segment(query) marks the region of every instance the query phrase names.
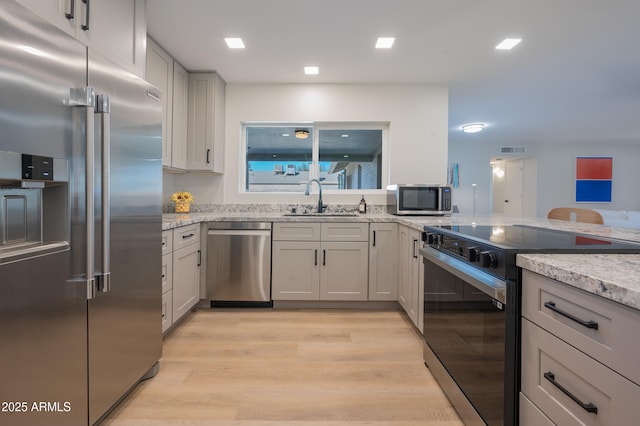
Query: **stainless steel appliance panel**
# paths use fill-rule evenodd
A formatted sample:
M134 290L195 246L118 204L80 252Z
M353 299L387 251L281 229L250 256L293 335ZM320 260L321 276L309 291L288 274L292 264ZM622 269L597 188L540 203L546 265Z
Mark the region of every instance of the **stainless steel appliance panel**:
M85 249L81 245L57 253L0 264L0 401L21 403L12 411L0 411L0 425L79 425L87 423L87 292L70 280L75 278L72 260ZM5 1L0 4L0 128L0 151L23 152L71 160L76 136L83 136L75 117L84 108L73 108L68 105L70 88L86 86L86 48L60 31L42 21L15 2ZM75 175L78 187L83 185L83 175ZM47 409L37 410L41 402L49 404Z
M104 415L160 358L162 338L161 315L161 218L162 195L161 107L156 89L137 77L123 70L108 60L90 50L88 74L89 85L95 87L97 96L105 94L109 96L109 112L95 114L96 188L96 269L100 272L110 272L110 287L107 292L99 291L94 299L89 301L89 419L91 425ZM106 133L110 138L108 173L110 192L108 211L103 213L103 201L99 194L105 182L101 176L102 152L102 140ZM108 221L110 229L109 265L104 265L101 232L103 221Z
M207 241L207 297L214 302L256 302L267 304L271 303L271 223L241 222L211 222L209 226Z

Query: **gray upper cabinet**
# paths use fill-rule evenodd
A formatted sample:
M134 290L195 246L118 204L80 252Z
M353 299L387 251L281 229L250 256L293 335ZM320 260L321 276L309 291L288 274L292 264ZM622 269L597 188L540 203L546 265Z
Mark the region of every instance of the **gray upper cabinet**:
M162 133L163 146L162 150L163 156L162 166L172 167L172 113L173 75L173 58L163 49L151 39L148 39L147 48L146 73L146 80L157 88L162 91L161 103L162 103L163 120Z
M91 1L87 7L87 2L79 0L74 1L66 0L17 0L22 4L40 16L89 47L96 50L129 71L141 77L145 75L146 17L146 0L125 0Z
M187 122L188 100L188 85L189 73L167 52L149 37L147 48L146 80L162 91L163 123L163 166L183 170L187 168Z
M218 173L224 173L224 116L226 84L216 72L205 72L203 73L190 73L189 77L187 149L187 169L195 171L206 171Z
M187 169L187 129L188 107L188 93L189 73L177 62L173 60L173 89L172 104L171 153L172 167L180 169Z

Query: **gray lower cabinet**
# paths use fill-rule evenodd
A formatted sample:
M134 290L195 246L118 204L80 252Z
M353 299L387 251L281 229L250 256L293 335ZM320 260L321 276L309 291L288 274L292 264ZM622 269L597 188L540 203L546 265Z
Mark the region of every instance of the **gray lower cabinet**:
M320 280L318 259L320 248L320 242L288 241L273 241L272 248L272 300L319 300L319 286Z
M200 224L193 224L169 230L163 231L162 268L162 330L166 331L197 304L200 299L200 281L201 259L202 254L200 244Z
M637 325L640 320L640 312L529 271L525 270L523 274L522 319L521 395L520 424L524 426L546 424L569 425L626 425L637 424L637 404L640 399L640 330Z
M424 286L423 281L423 273L424 269L421 256L419 255L420 237L420 231L416 230L400 224L398 232L399 279L398 284L398 301L416 327L422 331L422 313L423 290Z
M272 300L281 300L316 301L321 300L341 301L368 300L368 224L360 223L275 223L273 228L272 261Z
M371 223L369 233L369 300L384 301L396 301L398 298L398 226L396 223Z

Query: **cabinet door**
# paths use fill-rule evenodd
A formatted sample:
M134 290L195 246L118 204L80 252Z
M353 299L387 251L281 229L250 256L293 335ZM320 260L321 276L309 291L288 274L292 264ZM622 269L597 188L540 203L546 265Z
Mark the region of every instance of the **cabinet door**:
M172 290L170 290L162 295L162 332L164 333L173 323L173 301Z
M408 255L409 261L409 270L408 274L409 283L407 286L407 293L405 310L415 325L418 326L418 293L420 286L420 282L421 276L420 271L421 261L419 252L420 248L420 232L412 228L409 232L409 251Z
M173 85L174 80L173 75L173 58L152 40L148 38L147 52L146 75L146 80L162 92L161 100L163 115L162 135L163 145L162 151L163 155L163 166L172 167L172 107Z
M162 255L162 263L161 288L163 294L172 289L173 285L173 257L172 253Z
M141 77L145 76L146 16L146 0L125 0L91 1L89 8L85 2L78 0L74 2L69 0L18 0L24 5L38 15L91 48L95 49L127 70Z
M398 278L398 254L397 250L398 240L398 225L394 223L370 223L369 248L369 300L397 300Z
M368 294L368 242L322 242L321 247L320 261L321 265L320 274L320 300L367 300Z
M190 310L199 300L200 284L199 286L200 272L200 253L199 246L192 245L178 250L174 251L173 256L173 321L175 322Z
M172 124L172 135L171 139L172 145L172 165L174 168L187 169L187 147L188 131L187 125L188 103L189 74L181 65L174 61L173 64L173 95L172 100L173 104L172 113L173 111Z
M423 288L422 281L423 271L422 260L419 254L420 238L420 232L416 230L411 230L410 235L410 267L409 276L410 284L408 288L409 293L407 307L407 313L415 325L418 326L421 311L419 294Z
M79 5L76 5L75 10L71 7L73 3L69 0L17 0L30 10L68 34L75 37L76 20L78 19L77 15L80 11ZM77 4L81 2L78 0Z
M224 87L223 81L214 73L191 73L189 77L188 112L187 167L190 170L210 171L219 173L223 173L223 155L224 133L219 126L223 126L224 116L223 94L216 91L222 91Z
M141 77L145 76L146 42L146 0L125 0L91 1L88 19L86 7L82 1L76 0L76 6L80 8L79 15L76 19L76 38L91 48L95 49L129 71ZM89 26L85 30L82 25Z
M420 298L418 293L422 287L419 282L422 278L421 258L419 254L420 232L404 226L399 226L399 259L400 276L398 292L398 301L413 322L418 326L419 318L419 304Z
M399 270L398 293L398 301L406 312L407 307L410 302L410 297L411 293L410 288L411 283L410 278L411 250L410 235L410 229L405 226L399 226L398 235L398 241L399 249L398 253L399 259Z
M345 242L354 241L368 241L369 224L365 223L341 222L327 222L321 224L320 240L324 242L327 241Z
M320 242L274 241L272 249L272 300L319 300L319 276Z

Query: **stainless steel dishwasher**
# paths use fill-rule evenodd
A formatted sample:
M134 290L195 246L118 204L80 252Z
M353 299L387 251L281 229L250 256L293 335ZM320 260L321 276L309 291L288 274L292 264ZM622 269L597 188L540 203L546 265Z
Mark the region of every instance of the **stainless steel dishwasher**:
M211 306L272 306L271 297L271 222L209 222L207 240L207 297L211 302Z

